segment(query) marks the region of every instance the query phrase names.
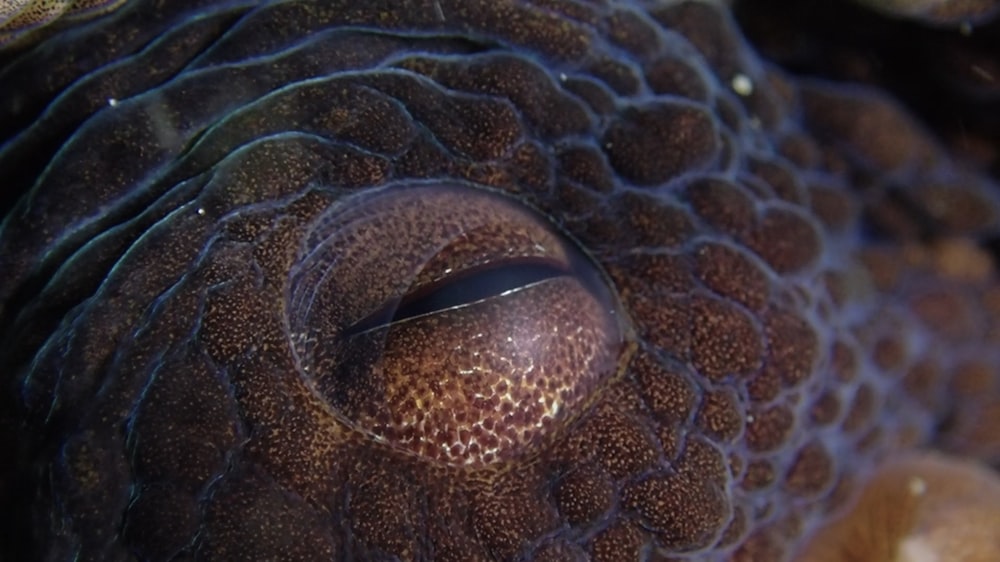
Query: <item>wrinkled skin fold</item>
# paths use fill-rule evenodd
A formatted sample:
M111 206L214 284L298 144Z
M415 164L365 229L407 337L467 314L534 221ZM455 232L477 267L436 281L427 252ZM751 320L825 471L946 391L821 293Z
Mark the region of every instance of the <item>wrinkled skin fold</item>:
M1000 217L994 180L959 159L891 98L872 89L792 76L756 55L724 5L710 2L440 1L431 3L139 1L0 53L0 168L12 208L0 230L0 443L14 461L0 473L0 498L12 509L1 548L15 560L785 560L834 519L877 465L908 450L932 449L989 464L1000 461L1000 291L990 249Z

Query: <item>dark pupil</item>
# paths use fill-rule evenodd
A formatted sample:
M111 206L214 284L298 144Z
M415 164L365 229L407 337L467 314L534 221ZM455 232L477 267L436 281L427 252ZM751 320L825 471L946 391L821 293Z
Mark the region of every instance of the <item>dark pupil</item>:
M351 337L373 329L420 316L459 307L493 297L549 279L571 274L568 270L551 261L535 259L506 259L501 263L488 265L459 272L407 294L397 302L393 302L357 322L346 330L345 337Z

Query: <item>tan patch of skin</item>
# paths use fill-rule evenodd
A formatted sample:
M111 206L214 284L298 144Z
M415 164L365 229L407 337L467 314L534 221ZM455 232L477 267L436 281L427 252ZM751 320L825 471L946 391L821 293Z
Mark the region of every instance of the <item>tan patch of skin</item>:
M93 17L113 11L125 3L125 0L0 0L0 48L26 40L33 31L55 23L61 20L72 21Z
M957 238L945 238L930 246L913 244L905 249L905 257L912 265L936 269L943 276L954 279L972 282L984 282L988 280L995 267L992 257L985 251L967 239Z
M993 471L977 463L935 453L913 453L887 461L868 479L854 505L838 519L816 533L797 559L803 562L992 562L1000 558L1000 477Z

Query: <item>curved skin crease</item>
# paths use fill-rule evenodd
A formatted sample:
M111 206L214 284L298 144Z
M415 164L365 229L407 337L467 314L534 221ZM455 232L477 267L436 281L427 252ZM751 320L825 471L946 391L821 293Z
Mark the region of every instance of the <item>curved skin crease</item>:
M961 522L997 514L951 480L973 474L992 493L1000 460L1000 289L994 259L1000 214L996 180L954 152L890 97L873 89L793 76L757 56L723 3L698 1L450 0L404 2L137 0L43 36L27 33L0 50L0 167L6 213L0 236L0 446L13 461L0 467L2 560L670 561L921 560L926 553L971 561L997 539L995 531ZM893 497L910 498L899 524L867 538L865 554L825 549L828 539L877 528ZM906 477L924 482L919 501L886 484ZM1 3L4 17L27 3Z

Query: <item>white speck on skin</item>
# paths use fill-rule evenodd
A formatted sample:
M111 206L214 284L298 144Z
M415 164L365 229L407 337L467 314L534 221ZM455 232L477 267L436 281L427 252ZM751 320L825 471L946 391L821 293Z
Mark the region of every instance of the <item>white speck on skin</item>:
M919 477L914 477L910 479L908 485L908 489L911 495L916 496L921 496L925 494L927 490L927 486L926 481Z
M201 216L205 215L206 213L205 209L199 207L197 210L197 214Z
M738 73L731 78L731 88L739 95L745 97L751 95L755 89L752 81L746 74Z
M117 99L115 98L108 98L107 102L110 107L117 107L118 103L119 103Z
M941 558L931 545L925 540L919 537L911 537L904 538L899 545L899 551L896 560L898 562L942 562Z

